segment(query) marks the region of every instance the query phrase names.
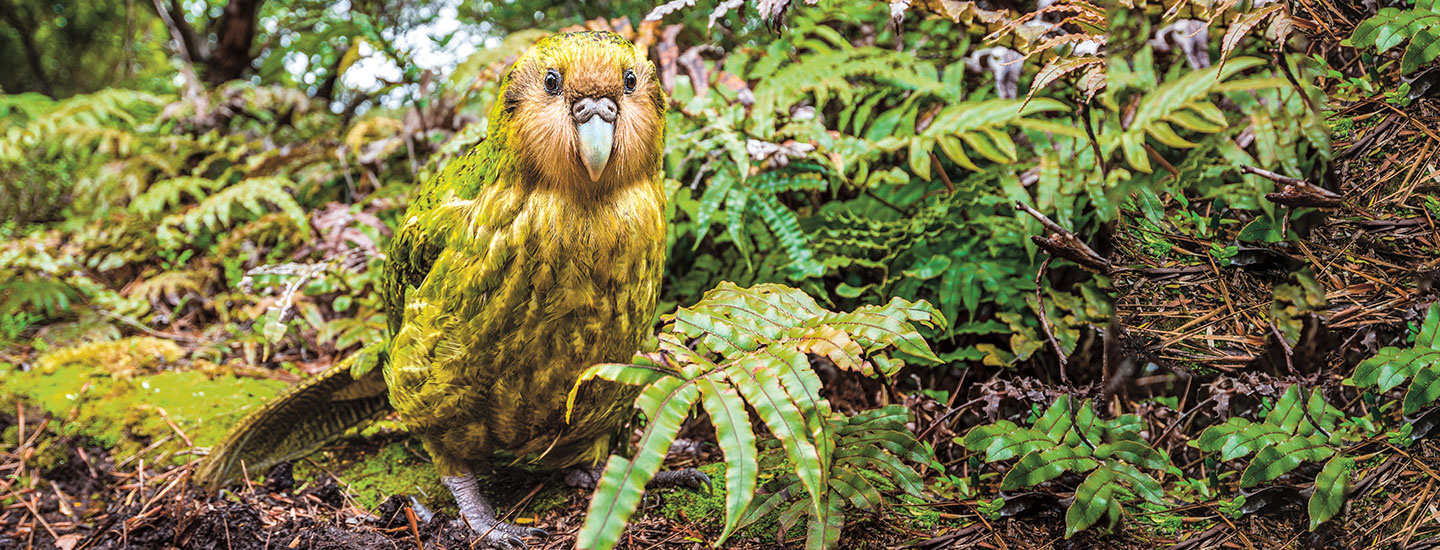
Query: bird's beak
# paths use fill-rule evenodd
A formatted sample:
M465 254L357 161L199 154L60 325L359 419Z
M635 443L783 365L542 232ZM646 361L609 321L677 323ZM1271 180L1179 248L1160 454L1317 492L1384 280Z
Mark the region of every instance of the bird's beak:
M618 114L618 105L613 99L606 97L584 97L575 101L571 107L579 140L579 153L592 182L597 182L603 173L613 150L614 129Z
M614 134L614 123L597 116L593 116L587 121L577 124L577 128L579 139L579 153L592 182L597 182L604 170L612 153Z

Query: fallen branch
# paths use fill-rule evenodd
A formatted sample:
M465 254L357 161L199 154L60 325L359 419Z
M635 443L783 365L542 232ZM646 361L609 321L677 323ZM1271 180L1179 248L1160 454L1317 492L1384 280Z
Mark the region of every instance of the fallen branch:
M1257 175L1271 180L1282 185L1280 192L1269 193L1265 195L1266 199L1286 207L1300 207L1333 208L1342 206L1343 202L1342 197L1338 194L1300 179L1282 175L1268 170L1243 165L1239 168L1243 173Z
M1108 275L1112 273L1114 269L1111 263L1069 231L1063 228L1035 209L1017 201L1014 206L1038 220L1051 234L1047 236L1031 236L1031 240L1051 255L1070 260L1088 270Z

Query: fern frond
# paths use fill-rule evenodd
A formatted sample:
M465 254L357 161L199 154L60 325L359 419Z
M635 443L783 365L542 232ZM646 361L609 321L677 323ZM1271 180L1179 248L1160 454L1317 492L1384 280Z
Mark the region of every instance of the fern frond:
M163 243L178 243L185 240L176 230L182 226L187 235L199 235L202 229L216 233L230 226L233 213L238 208L258 218L270 211L261 202L268 203L285 215L305 234L309 234L309 223L306 214L286 188L295 185L285 177L248 178L226 188L206 198L197 205L180 213L168 215L158 228L158 235Z
M861 371L869 367L867 356L888 376L900 363L880 360L892 349L930 360L938 360L915 332L915 325L943 326L945 321L930 305L899 300L846 313L829 312L803 292L772 284L746 288L723 283L695 305L668 316L657 354L639 355L631 365L597 365L586 370L576 386L596 377L645 387L636 405L649 421L633 461L611 456L576 544L582 548L612 548L639 501L646 481L656 472L682 421L698 400L709 413L726 459L726 522L718 545L739 527L780 506L783 499L764 496L757 505L754 493L759 468L756 440L748 410L753 409L778 442L778 450L792 469L781 481L803 489L807 497L782 514L781 522L809 516L808 547L822 548L833 543L843 522L843 502L871 508L881 500L870 481L861 480L860 471L867 468L883 472L906 490L919 492L919 475L895 456L920 457L926 465L935 465L933 455L904 428L909 412L896 407L853 417L837 414L819 393L821 383L806 354L823 353L840 365Z
M1420 0L1411 11L1390 7L1382 8L1373 16L1357 25L1351 38L1353 44L1358 48L1372 47L1382 54L1408 40L1409 44L1405 50L1401 60L1400 74L1410 74L1422 65L1440 57L1440 4L1427 0Z
M1345 381L1359 388L1372 389L1379 392L1387 392L1411 380L1403 404L1404 414L1413 414L1440 399L1440 301L1429 307L1413 346L1409 348L1389 347L1382 348L1372 357L1362 362L1357 366L1351 379Z

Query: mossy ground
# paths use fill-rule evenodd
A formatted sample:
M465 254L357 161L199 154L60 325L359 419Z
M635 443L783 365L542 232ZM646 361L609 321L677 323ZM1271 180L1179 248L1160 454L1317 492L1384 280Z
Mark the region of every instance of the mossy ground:
M288 386L284 381L238 376L218 369L191 370L181 367L171 353L157 355L146 342L117 342L99 347L92 345L68 348L47 354L36 368L24 369L14 364L0 363L0 402L13 411L17 402L50 415L58 434L84 438L109 451L116 460L124 460L141 453L147 462L178 466L198 458L194 448L204 449L220 441L228 430L250 410ZM390 495L412 496L435 511L454 515L454 504L420 445L404 435L394 421L381 421L363 430L359 437L346 440L295 464L296 480L302 484L316 480L321 472L334 475L358 507L373 511ZM547 474L509 467L503 476L482 475L482 487L502 506L514 505L542 481L546 487L526 501L525 513L541 513L568 502L570 489ZM48 451L49 439L38 446L28 463L42 472L53 468L66 453ZM18 426L9 426L1 435L6 443L17 442ZM140 357L116 359L123 350L134 350ZM265 472L249 472L252 482L263 482ZM112 369L117 363L125 367L121 374Z
M0 364L0 397L12 410L17 401L42 410L55 418L61 434L89 438L123 459L144 451L147 459L178 463L191 460L187 438L197 447L207 447L219 441L229 427L252 407L271 397L286 384L279 381L222 375L213 376L197 371L171 370L118 378L102 367L71 362L26 371L12 364Z

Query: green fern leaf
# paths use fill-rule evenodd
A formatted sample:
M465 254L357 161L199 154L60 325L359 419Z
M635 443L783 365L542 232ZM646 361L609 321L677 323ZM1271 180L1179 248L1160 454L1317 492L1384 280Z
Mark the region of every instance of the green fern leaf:
M755 447L756 439L750 424L750 419L736 389L725 383L708 378L703 378L698 381L703 406L712 419L716 432L717 443L724 454L726 465L726 515L725 526L719 538L724 541L734 532L745 510L744 495L754 494L757 483L758 467Z
M1324 437L1317 435L1306 437L1296 436L1278 444L1272 444L1261 449L1242 474L1240 486L1246 488L1274 479L1294 469L1304 462L1323 460L1335 454L1335 450L1327 445Z
M636 404L649 421L642 435L634 461L613 456L608 460L587 513L587 520L577 536L577 548L611 548L617 543L625 524L637 508L643 495L645 486L659 469L683 422L700 393L694 384L675 378L664 378L649 385L638 398ZM600 518L593 522L589 518Z
M1403 404L1403 410L1405 414L1414 414L1424 407L1440 398L1440 365L1432 364L1415 375L1406 393Z
M1310 521L1309 530L1313 532L1319 525L1338 514L1350 485L1350 477L1356 466L1354 459L1341 455L1336 455L1327 462L1316 479L1313 492L1307 504Z
M1070 538L1075 534L1093 525L1103 517L1108 517L1111 529L1117 523L1121 512L1121 507L1117 493L1125 491L1109 468L1101 468L1090 474L1076 489L1074 501L1066 512L1066 527L1065 538Z
M1046 450L1036 450L1027 454L1006 474L1001 484L1001 491L1010 491L1020 488L1039 484L1059 476L1068 471L1085 472L1100 465L1092 456L1088 448L1059 446Z

